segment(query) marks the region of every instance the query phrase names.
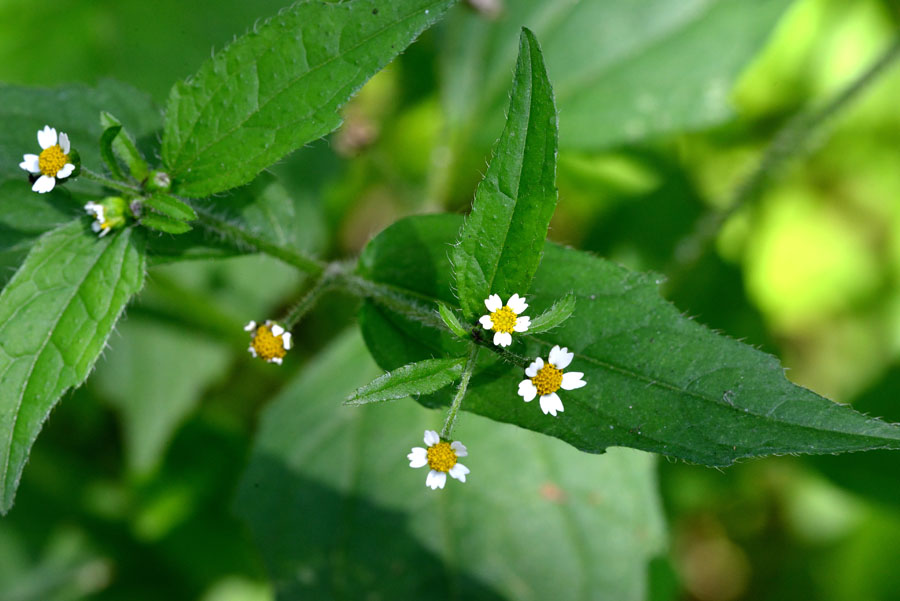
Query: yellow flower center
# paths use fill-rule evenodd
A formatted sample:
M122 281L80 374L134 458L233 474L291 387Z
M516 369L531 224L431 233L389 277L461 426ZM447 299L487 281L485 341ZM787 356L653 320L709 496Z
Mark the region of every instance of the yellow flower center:
M59 144L57 144L43 150L39 156L39 167L42 174L53 177L68 163L69 159L68 155L64 153Z
M537 394L541 396L555 392L560 388L563 376L563 371L556 368L548 363L531 379L537 390Z
M441 441L427 449L427 460L431 469L442 472L448 472L457 462L457 456L448 442Z
M265 325L261 325L257 329L252 341L251 345L256 351L258 356L264 360L269 361L274 358L283 358L286 353L284 348L282 336L274 336L269 326Z
M504 306L490 315L493 325L492 329L496 332L512 333L517 319L516 313L508 306Z

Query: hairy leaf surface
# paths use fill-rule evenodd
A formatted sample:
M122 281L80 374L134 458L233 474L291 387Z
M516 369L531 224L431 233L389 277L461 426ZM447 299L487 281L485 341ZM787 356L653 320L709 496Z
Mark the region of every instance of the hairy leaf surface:
M346 404L357 405L397 399L415 395L431 393L444 387L460 377L465 358L451 358L449 359L431 359L403 366L379 377L354 391L347 399Z

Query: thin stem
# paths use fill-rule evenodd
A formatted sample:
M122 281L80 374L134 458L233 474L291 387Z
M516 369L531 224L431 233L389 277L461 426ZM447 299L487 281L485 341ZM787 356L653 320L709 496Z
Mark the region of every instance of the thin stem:
M107 187L128 193L138 194L142 193L140 189L136 187L111 179L83 167L81 169L80 175L86 178L101 184Z
M333 286L333 278L329 276L329 270L327 270L319 277L308 291L281 322L285 329L290 330L294 327L307 312L313 308L321 296Z
M669 275L668 288L676 288L680 279L701 259L725 222L738 211L757 197L771 177L792 157L803 148L817 128L827 121L857 98L859 94L900 56L900 37L897 37L876 59L839 93L826 104L816 111L798 114L779 130L767 148L753 172L736 187L726 209L706 215L699 220L693 232L678 244L675 254L677 262L664 271Z
M459 411L475 366L477 357L480 347L475 344L470 344L470 351L464 367L456 394L453 399L442 429L440 435L442 439L449 440L456 423Z
M227 220L217 216L204 207L195 207L198 217L198 222L203 226L241 243L255 250L275 257L309 274L316 275L322 274L327 264L307 256L293 249L275 244L267 241L257 235L227 221Z

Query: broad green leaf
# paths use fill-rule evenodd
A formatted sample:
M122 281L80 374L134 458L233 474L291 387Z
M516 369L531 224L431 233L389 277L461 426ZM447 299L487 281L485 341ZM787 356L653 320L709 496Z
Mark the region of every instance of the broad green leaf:
M559 326L571 316L574 311L576 302L574 295L568 294L557 301L548 309L533 319L528 330L529 334L536 334L543 333Z
M173 191L192 197L203 197L248 183L261 171L295 149L336 129L342 122L337 110L374 74L394 58L424 30L441 17L454 0L352 0L344 3L300 2L282 11L215 55L192 78L173 87L168 104L162 156L173 177Z
M174 432L188 414L196 408L205 389L224 374L233 354L228 348L192 331L155 321L131 317L119 329L118 335L91 381L99 392L117 408L123 426L126 464L134 473L143 474L153 470L159 463Z
M557 202L556 175L557 131L558 124L552 89L546 73L537 40L529 30L523 29L520 39L519 53L506 124L485 177L477 189L473 208L460 233L460 240L453 252L453 265L459 297L465 317L471 320L484 311L484 300L497 293L505 300L513 294L525 295L540 261L543 244Z
M130 228L101 239L91 232L85 219L79 219L47 233L35 244L23 265L0 294L0 487L0 510L4 513L10 509L28 453L50 411L65 391L81 384L95 363L126 303L142 287L144 272L144 256Z
M119 127L120 129L111 141L112 150L127 166L131 175L139 182L146 180L150 172L149 167L137 147L130 134L118 119L107 111L102 111L100 117L101 124L108 132L110 128Z
M601 457L585 455L558 441L471 415L462 416L453 436L469 447L464 463L471 471L465 484L451 479L444 490L433 491L425 487L426 469L410 469L406 456L413 446L423 446L423 431L436 428L443 416L408 402L362 407L343 407L339 403L352 389L378 373L355 332L337 340L282 391L264 412L252 455L236 497L236 512L247 522L261 552L280 601L315 599L362 599L375 590L382 598L400 601L428 599L525 599L637 601L644 599L647 563L663 544L662 522L656 490L653 456L619 449Z
M560 111L564 116L559 140L562 148L597 149L673 131L706 127L732 117L729 92L740 73L762 47L790 0L715 0L600 2L518 0L505 3L505 16L494 23L460 9L448 18L443 56L443 94L450 125L459 148L465 148L474 140L488 144L482 133L502 118L508 73L514 62L519 28L524 25L533 30L542 43L548 69L552 74Z
M461 338L469 338L469 333L462 324L453 310L443 303L438 303L439 314L442 320L452 332Z
M128 85L111 80L102 80L94 88L79 84L48 88L35 88L0 84L0 179L6 178L27 180L27 174L18 167L24 153L38 153L40 149L36 136L38 130L48 125L68 134L73 148L80 153L82 164L87 168L99 170L101 163L98 141L104 130L99 121L100 111L107 110L114 112L138 139L151 137L160 127L160 111L146 95Z
M539 312L568 291L577 299L574 313L563 325L543 335L516 337L520 342L509 349L524 358L546 357L553 344L567 347L576 354L568 370L584 372L587 385L581 389L559 392L566 411L556 418L542 414L536 401L526 405L517 394L517 385L524 377L524 367L511 366L491 353L482 352L463 409L555 436L587 452L603 452L608 446L627 446L709 465L727 465L740 458L785 453L834 453L858 450L900 448L900 428L866 416L789 382L776 358L711 331L684 316L659 296L655 279L582 252L547 243L529 295L530 311ZM384 231L367 246L360 260L361 273L421 302L425 299L452 304L450 265L444 254L461 219L443 215L405 219ZM461 355L460 342L445 331L428 328L369 301L363 308L360 319L366 341L381 366L387 370L426 358ZM426 404L447 403L449 396L419 397ZM410 258L398 266L394 259L401 251Z
M191 230L191 226L181 221L177 221L164 216L152 213L145 213L140 220L140 224L144 226L164 233L173 234L182 234Z
M172 196L161 193L157 193L148 197L143 200L143 204L173 219L183 221L192 221L197 219L197 214L191 206L184 202Z
M345 404L358 405L398 399L416 395L432 393L448 385L460 377L466 358L450 358L448 359L432 359L406 365L380 376L371 382L359 388L349 395Z

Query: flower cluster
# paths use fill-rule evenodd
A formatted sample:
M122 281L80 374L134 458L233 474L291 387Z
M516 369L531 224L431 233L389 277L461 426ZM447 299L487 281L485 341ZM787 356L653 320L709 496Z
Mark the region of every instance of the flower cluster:
M291 334L276 322L268 320L263 324L258 326L255 321L250 321L243 329L251 334L251 341L248 351L251 355L271 363L281 364L286 353L292 347Z

